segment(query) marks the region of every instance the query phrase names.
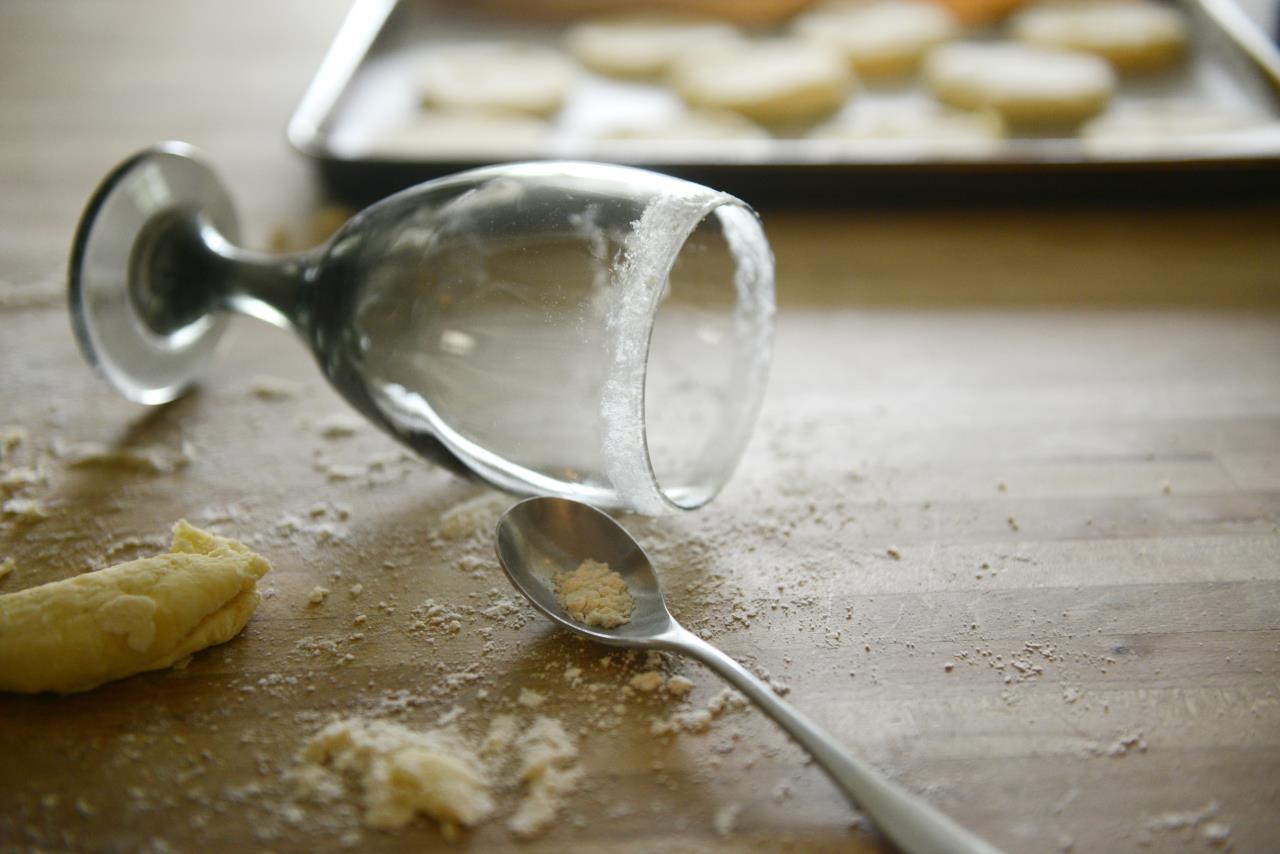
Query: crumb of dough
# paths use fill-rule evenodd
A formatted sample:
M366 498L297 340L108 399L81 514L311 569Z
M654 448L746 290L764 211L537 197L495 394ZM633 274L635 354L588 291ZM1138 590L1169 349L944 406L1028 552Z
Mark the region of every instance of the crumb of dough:
M898 549L893 547L886 548L886 555L890 558L894 560L901 560L901 554Z
M576 788L582 776L582 769L576 765L578 750L559 722L550 718L539 716L519 738L516 745L520 758L519 780L525 785L524 795L518 807L507 823L508 829L519 838L528 839L538 836L548 828L562 808L566 797Z
M33 693L48 691L71 694L144 671L167 668L204 648L230 640L244 627L260 599L255 583L271 568L267 561L236 540L215 536L181 521L174 526L170 552L0 596L0 690ZM49 625L59 626L57 633L44 630Z
M632 688L643 693L652 693L664 686L664 678L663 674L657 671L651 670L639 673L632 677L629 683Z
M1154 832L1175 832L1198 828L1203 824L1216 816L1219 810L1219 803L1215 800L1210 800L1202 809L1183 812L1168 812L1150 818L1146 823L1146 830Z
M722 838L727 838L733 833L739 815L744 807L739 803L733 802L722 807L715 813L714 822L715 833Z
M43 502L37 499L25 498L11 498L0 505L0 513L7 517L12 517L20 523L33 523L48 518L49 514Z
M363 585L360 583L353 583L348 590L349 595L353 598L359 597L363 593L364 589Z
M0 458L6 456L28 440L28 431L23 427L15 425L0 426Z
M1122 757L1126 755L1132 750L1147 752L1148 746L1141 730L1132 733L1121 735L1107 748L1106 755L1113 758Z
M252 395L262 400L273 401L290 400L298 395L298 385L291 381L269 376L255 376L250 383L249 390Z
M1223 822L1213 821L1204 824L1201 830L1201 836L1210 844L1217 847L1225 847L1229 839L1231 832L1231 828L1229 824Z
M6 493L20 490L43 483L46 479L43 471L27 467L15 467L0 474L0 490Z
M11 557L7 557L2 561L0 561L0 580L2 580L12 573L16 566L14 559Z
M634 602L621 576L606 564L587 559L574 572L558 573L552 579L557 597L572 619L590 626L613 628L628 622L634 606Z
M308 604L314 606L323 603L327 598L331 591L327 588L318 585L313 587L308 596Z
M363 424L359 419L346 413L337 413L326 417L317 424L317 430L321 437L330 440L346 438L353 436L360 430Z
M371 828L393 829L405 826L419 812L437 819L446 838L454 836L458 826L473 826L488 817L494 809L488 778L480 761L456 733L446 730L417 731L392 722L351 718L333 722L308 741L302 755L310 771L295 778L303 792L317 799L335 799L335 781L319 772L329 768L358 782L361 790L364 823Z
M672 696L679 697L687 696L691 692L694 683L686 677L677 675L670 678L665 685L666 689Z
M545 696L531 689L523 688L517 699L517 703L522 706L532 709L541 706L545 701Z

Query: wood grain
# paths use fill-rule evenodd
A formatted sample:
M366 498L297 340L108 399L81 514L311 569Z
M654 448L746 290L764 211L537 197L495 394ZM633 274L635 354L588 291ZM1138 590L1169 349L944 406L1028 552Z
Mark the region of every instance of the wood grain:
M765 220L779 259L781 312L773 377L759 428L735 481L709 508L683 517L629 521L658 564L678 617L789 690L788 696L853 749L1008 851L1214 850L1202 831L1220 822L1234 851L1272 851L1280 832L1280 463L1280 206L1168 208L1135 204L1126 209L770 211ZM267 597L241 638L196 657L186 669L139 676L73 698L0 696L0 849L321 851L348 841L361 851L447 846L429 820L393 833L365 832L339 809L285 813L293 755L326 715L365 712L428 726L456 706L472 731L532 687L579 738L587 779L558 826L539 842L519 844L494 820L453 845L476 850L877 850L878 842L814 767L753 710L724 715L707 734L655 740L649 725L680 705L634 696L608 729L597 726L639 664L556 634L523 606L490 618L479 611L511 596L493 560L488 528L504 499L400 455L394 443L366 428L341 441L320 436L321 419L344 409L298 344L279 331L237 320L208 383L186 400L148 412L121 401L83 365L68 331L59 282L75 217L102 172L132 149L161 138L184 138L209 151L243 210L248 243L263 246L277 223L302 223L321 195L304 165L284 148L280 129L342 14L342 3L108 4L14 0L0 8L0 297L0 424L28 428L27 452L46 462L48 519L27 527L4 521L0 550L17 564L2 593L156 550L178 516L247 538L273 562ZM55 439L193 446L194 461L174 475L65 468L48 451ZM413 612L427 598L461 611L463 632L417 629ZM697 683L688 707L703 706L721 687L694 664L669 663ZM258 373L295 383L294 399L268 402L251 393ZM584 700L562 676L573 665L604 693ZM744 806L731 836L716 835L714 816L731 803ZM360 465L365 476L332 482L326 462ZM335 591L321 608L305 604L316 583ZM1215 815L1178 829L1179 816L1214 806Z

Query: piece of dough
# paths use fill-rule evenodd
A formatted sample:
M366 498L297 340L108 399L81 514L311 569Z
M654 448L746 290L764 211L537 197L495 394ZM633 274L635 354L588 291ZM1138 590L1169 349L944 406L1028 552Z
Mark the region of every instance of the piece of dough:
M1173 101L1154 101L1122 110L1110 112L1088 122L1081 128L1080 135L1087 150L1098 156L1115 156L1128 157L1163 154L1180 151L1197 151L1213 145L1213 138L1227 132L1240 140L1244 132L1265 127L1265 118L1255 114L1208 105Z
M838 108L852 89L856 79L840 51L833 47L797 39L776 39L717 46L706 50L682 54L673 65L670 84L690 106L732 110L764 124L785 124L805 122L820 118Z
M416 158L440 158L473 159L479 154L501 154L519 146L531 147L544 141L551 134L551 125L546 120L530 115L514 113L489 113L469 111L425 110L408 123L371 137L361 149L363 154Z
M578 73L575 65L561 53L553 49L531 44L495 42L458 44L435 47L424 55L418 68L419 90L424 104L436 107L477 110L506 110L547 116L559 109Z
M922 155L989 156L998 151L1003 142L1004 128L999 116L991 112L973 112L942 109L923 110L910 108L855 111L852 117L815 127L808 135L810 139L840 142L851 151L884 151L896 154L915 153Z
M666 73L674 59L682 52L691 48L700 49L712 44L728 42L739 37L736 28L724 22L667 14L622 15L582 22L572 27L565 36L565 44L570 53L587 67L602 74L627 77L651 77Z
M901 76L913 72L927 50L957 35L960 26L954 16L944 7L928 0L884 0L871 3L842 2L824 5L798 17L792 26L797 35L833 45L842 50L859 76L865 78Z
M720 110L703 109L689 111L670 119L642 124L618 125L610 128L602 135L606 138L617 140L634 140L647 142L721 140L765 140L770 138L766 130L743 116L736 113Z
M243 628L259 601L255 582L269 570L269 563L240 542L210 534L181 521L174 526L171 552L0 596L0 690L33 693L48 691L67 693L82 691L144 671L169 667L203 648L230 640Z
M946 7L959 19L966 25L983 25L995 22L1006 16L1023 3L1023 0L935 0Z
M1116 85L1114 74L1106 62L1090 54L1013 44L953 43L934 48L925 59L925 76L934 95L942 102L961 109L994 110L1008 123L1018 125L1059 125L1076 124L1097 114L1107 105Z
M1085 51L1103 57L1119 71L1132 72L1157 70L1174 64L1183 54L1187 38L1185 21L1181 13L1165 5L1148 2L1075 2L1035 6L1019 12L1010 20L1010 31L1014 38L1033 45Z

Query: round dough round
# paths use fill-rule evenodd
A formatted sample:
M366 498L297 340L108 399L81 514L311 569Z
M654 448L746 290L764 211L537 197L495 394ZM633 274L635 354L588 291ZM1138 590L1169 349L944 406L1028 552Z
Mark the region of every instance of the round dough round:
M414 158L427 157L473 159L479 153L502 152L523 144L531 145L542 141L551 134L551 124L540 118L524 114L463 111L425 110L418 114L412 121L371 137L360 150L362 154Z
M635 125L621 125L608 129L603 136L616 140L634 140L646 142L737 139L760 140L769 138L768 132L757 124L739 114L721 110L698 109L689 111L669 120Z
M1211 105L1172 101L1156 101L1108 113L1085 124L1080 133L1085 146L1090 152L1100 156L1138 156L1203 149L1206 143L1204 137L1228 132L1239 138L1241 131L1263 126L1265 120L1260 116L1242 111L1218 108Z
M777 39L718 46L713 49L683 54L673 65L670 84L690 106L731 110L765 124L786 124L812 121L828 114L840 106L854 85L855 78L841 52L833 47L801 40Z
M886 150L899 154L905 151L917 151L923 155L987 156L999 149L1005 134L1003 123L994 112L974 112L945 109L921 110L913 106L909 108L869 110L856 110L852 116L816 127L808 136L812 139L845 143L850 149L863 151Z
M844 52L857 73L863 77L899 76L913 72L928 49L956 36L959 30L957 19L942 5L924 0L885 0L868 4L843 2L820 7L798 17L792 26L797 35L834 45Z
M587 67L602 74L627 77L650 77L666 73L674 59L684 50L737 40L738 33L735 27L727 23L683 16L654 14L616 16L583 22L572 27L566 35L565 44L570 53Z
M1186 23L1181 13L1166 6L1147 2L1087 2L1032 7L1015 15L1010 23L1010 32L1018 40L1034 45L1086 51L1105 58L1119 71L1150 71L1168 67L1181 57L1187 40Z
M424 104L446 108L480 110L506 110L547 116L559 109L576 77L577 69L573 62L556 50L531 44L503 43L471 43L443 46L433 49L424 56L418 70L419 90Z
M930 52L925 61L925 74L930 88L939 101L961 109L993 109L1008 123L1021 125L1053 125L1076 124L1104 110L1115 88L1115 76L1106 62L1089 54L1012 44L955 43L941 46Z

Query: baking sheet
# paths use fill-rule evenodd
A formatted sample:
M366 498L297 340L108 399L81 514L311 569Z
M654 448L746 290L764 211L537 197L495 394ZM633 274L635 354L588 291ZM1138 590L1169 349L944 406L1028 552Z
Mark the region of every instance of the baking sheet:
M1035 193L1047 180L1076 191L1129 185L1118 179L1179 174L1185 186L1195 174L1221 189L1223 176L1280 172L1280 58L1273 44L1232 0L1186 0L1176 3L1190 19L1191 42L1187 60L1166 73L1123 78L1108 112L1121 114L1160 102L1207 106L1256 118L1242 125L1157 144L1092 145L1075 135L1018 133L990 148L939 147L924 141L849 141L804 138L802 129L761 140L624 140L607 138L611 128L670 119L685 109L677 97L659 84L611 79L584 69L547 135L538 139L496 138L481 145L434 142L419 151L386 149L381 141L422 113L414 73L423 56L442 44L477 41L512 41L559 46L563 26L512 20L431 0L357 0L289 124L289 139L298 150L316 159L338 194L353 197L378 195L427 178L484 163L552 158L601 160L645 166L706 181L732 191L826 193L876 188L905 193L922 189L934 196L948 188L967 194L1005 189ZM903 85L868 85L846 104L841 113L930 109L933 100L917 81ZM1241 186L1258 191L1263 185L1247 178Z

